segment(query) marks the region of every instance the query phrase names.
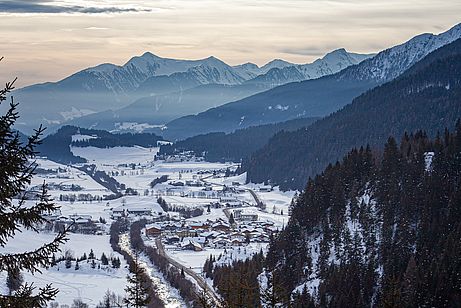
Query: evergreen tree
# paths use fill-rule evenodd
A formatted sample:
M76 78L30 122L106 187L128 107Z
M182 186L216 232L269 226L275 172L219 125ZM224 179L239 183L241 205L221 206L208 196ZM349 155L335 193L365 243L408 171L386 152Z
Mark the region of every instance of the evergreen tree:
M104 253L102 253L101 257L101 261L102 265L108 265L109 263L108 259Z
M65 268L69 269L72 265L72 259L69 257L68 256L65 260Z
M265 287L261 293L261 301L264 305L264 307L275 308L279 305L285 300L283 296L285 291L280 285L276 278L274 277L274 273L266 273L267 283Z
M197 295L199 307L204 308L211 308L216 307L212 304L214 303L209 299L207 294L206 291L206 287L201 289L203 290L199 293Z
M55 266L56 264L56 258L55 254L53 254L51 260L51 266Z
M116 259L115 257L111 259L112 267L115 268L120 268L121 263L119 258L117 257Z
M235 224L235 221L233 213L231 213L229 217L229 223L231 224Z
M125 289L127 294L125 298L125 303L131 307L144 307L150 302L149 289L146 274L144 269L139 264L138 258L138 254L136 252L135 258L133 262L132 274L127 276L128 285Z
M9 290L9 294L11 295L12 294L19 289L23 282L23 277L20 271L16 269L13 270L8 272L6 283Z
M21 229L36 230L36 225L47 222L42 214L52 212L58 209L58 206L51 201L44 183L39 201L33 206L25 208L25 189L31 182L36 167L32 160L36 154L35 148L40 142L40 137L45 129L40 127L28 139L25 144L21 143L19 133L12 128L19 117L17 109L18 104L11 99L10 105L5 108L6 112L0 119L0 246L5 247L10 239L14 238L15 234ZM32 273L39 272L41 268L51 266L51 256L60 250L59 245L66 241L65 231L57 235L52 242L48 243L33 251L5 254L0 254L0 272L7 272L16 273L21 270ZM34 293L34 286L26 283L20 286L15 293L7 296L0 296L0 306L15 307L27 307L44 305L55 297L58 291L49 284ZM14 82L8 83L0 91L0 105L6 100L8 95L14 88ZM15 197L20 199L12 201Z

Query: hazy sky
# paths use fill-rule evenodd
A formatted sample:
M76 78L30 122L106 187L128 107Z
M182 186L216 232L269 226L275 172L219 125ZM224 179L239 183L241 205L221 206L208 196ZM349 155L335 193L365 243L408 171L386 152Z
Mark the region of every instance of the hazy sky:
M415 35L425 32L440 33L461 21L461 0L255 0L95 0L91 1L63 0L0 0L0 56L6 57L0 64L0 84L15 76L19 76L19 86L46 81L55 81L84 68L105 62L123 64L131 57L148 51L164 57L195 59L213 55L230 64L237 64L250 61L260 65L275 58L301 63L309 62L334 49L344 47L349 51L366 53L375 52L405 41Z

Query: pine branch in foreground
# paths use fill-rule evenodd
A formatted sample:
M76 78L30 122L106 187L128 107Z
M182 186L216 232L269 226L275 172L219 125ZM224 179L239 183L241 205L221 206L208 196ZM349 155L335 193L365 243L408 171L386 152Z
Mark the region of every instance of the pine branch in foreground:
M52 212L59 208L50 198L44 182L39 201L34 205L26 204L25 195L25 190L31 182L36 166L34 159L36 155L35 147L40 144L40 139L45 129L41 126L30 136L25 144L20 141L19 134L13 127L19 117L17 109L18 104L12 99L5 114L0 117L0 247L6 247L8 242L19 232L23 230L30 230L38 232L37 225L46 222L43 214ZM19 275L20 271L26 271L31 273L40 272L42 268L47 268L52 265L52 255L60 250L60 245L66 241L67 229L57 235L53 240L32 251L13 253L0 254L0 272L15 273ZM0 307L42 307L55 298L59 290L49 285L37 289L33 284L23 283L14 287L15 291L8 295L0 295ZM14 88L14 82L6 83L4 88L0 90L0 105L7 100L7 96Z

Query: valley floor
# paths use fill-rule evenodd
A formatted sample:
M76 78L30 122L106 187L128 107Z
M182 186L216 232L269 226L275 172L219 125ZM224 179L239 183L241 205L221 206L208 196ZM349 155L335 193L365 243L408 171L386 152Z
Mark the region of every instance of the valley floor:
M43 158L37 159L38 173L28 189L35 193L44 181L48 184L49 193L62 208L52 218L56 222L88 220L86 224L69 234L69 240L62 247L61 255L56 255L57 259L69 254L78 259L93 252L96 266L88 259L80 261L76 270L76 261L72 261L71 268L66 268L63 261L34 275L24 273L24 280L40 287L50 283L61 290L55 300L60 304L71 304L73 300L79 298L91 307L98 305L107 289L123 297L128 271L127 264L121 255L113 251L109 243L109 228L115 218L113 209L146 209L153 214L141 216L128 213L129 219L136 220L143 217L156 222L167 216L182 224L193 225L218 222L228 224L230 214L239 208L246 214L256 214L259 225L266 222L275 230L279 230L288 222L289 205L295 192L280 192L277 188L267 192L259 191L259 184L245 184L246 175L223 177L226 170L234 170L237 166L233 164L210 163L199 161L167 162L153 160L158 148L125 147L101 149L97 148L74 148L73 153L87 159L89 164L94 164L96 168L137 193L137 195L126 195L112 200L109 196L113 193L85 173L76 168L81 166L62 165ZM220 247L216 242L202 243L200 251L185 250L182 244L165 242L172 233L162 236L165 246L165 253L176 262L200 275L206 259L213 254L222 264L237 259L244 259L261 250L265 251L268 244L264 231L253 231L264 240L254 241L247 245L240 235L238 246L230 244L230 231L220 234L229 244ZM4 247L0 249L1 253L25 251L33 249L53 239L55 225L44 226L39 233L28 230L19 233ZM184 304L177 290L170 287L156 267L145 259L143 263L163 294L161 296L167 307L179 307ZM119 258L122 264L119 268L103 265L100 260L103 253L110 259ZM183 218L183 209L200 209L200 216ZM265 211L259 208L249 189L253 190L266 206ZM168 181L151 187L150 182L166 174ZM0 292L7 293L6 276L0 276ZM188 240L200 242L201 236L190 234L182 238L183 242ZM221 206L226 198L239 203L233 208ZM171 207L167 212L157 202L159 196ZM242 230L251 226L237 220L235 229ZM155 238L146 238L146 245L155 245Z

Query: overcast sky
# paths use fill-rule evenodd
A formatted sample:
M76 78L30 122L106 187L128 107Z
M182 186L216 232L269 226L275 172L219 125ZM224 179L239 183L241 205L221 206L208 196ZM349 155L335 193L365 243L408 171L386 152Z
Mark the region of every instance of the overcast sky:
M63 0L0 0L0 56L6 57L0 64L0 84L15 76L19 77L18 86L47 81L57 81L79 70L105 62L123 64L131 57L148 51L163 57L192 59L203 58L213 55L232 65L250 61L261 65L274 58L279 58L298 63L310 62L329 51L343 47L349 51L365 53L375 52L403 42L416 35L425 32L440 33L461 22L461 0L222 0L95 0L91 1Z

